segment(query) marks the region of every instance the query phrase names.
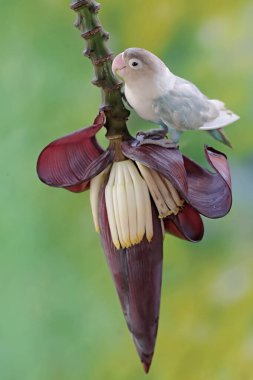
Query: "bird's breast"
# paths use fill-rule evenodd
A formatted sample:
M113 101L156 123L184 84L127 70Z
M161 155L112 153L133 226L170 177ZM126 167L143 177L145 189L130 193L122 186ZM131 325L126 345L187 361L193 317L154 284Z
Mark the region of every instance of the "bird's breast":
M125 95L127 100L130 105L139 115L141 117L144 119L149 120L154 122L158 122L158 121L153 109L153 99L150 93L145 93L142 88L142 90L138 91L138 89L134 91L131 91L126 85L125 88Z

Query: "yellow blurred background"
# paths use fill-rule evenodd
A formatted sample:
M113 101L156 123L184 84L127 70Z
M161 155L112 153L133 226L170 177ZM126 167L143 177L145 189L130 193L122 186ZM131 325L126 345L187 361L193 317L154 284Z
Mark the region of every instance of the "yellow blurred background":
M0 153L1 186L0 191L0 284L1 300L0 323L0 380L7 380L141 380L145 377L123 317L97 235L94 230L89 203L89 192L77 195L62 190L45 187L37 178L35 169L37 157L43 147L54 139L91 123L96 115L100 102L99 90L91 85L92 69L90 62L81 56L84 44L73 24L75 17L67 1L47 0L40 2L4 1L0 0L0 122L1 126ZM111 1L101 1L100 18L106 30L110 32L110 46L116 54L131 46L143 47L152 51L163 59L173 72L192 81L209 97L223 100L233 111L241 116L241 120L226 129L234 147L231 151L201 132L185 134L182 140L182 151L204 164L203 144L206 143L225 152L229 157L232 172L234 203L229 215L219 220L205 220L206 233L202 242L196 245L166 236L164 250L164 269L160 323L155 354L149 376L149 380L249 380L253 379L253 159L253 119L252 114L253 92L253 5L251 1L221 0L207 1L193 0ZM132 113L129 123L132 132L151 127Z

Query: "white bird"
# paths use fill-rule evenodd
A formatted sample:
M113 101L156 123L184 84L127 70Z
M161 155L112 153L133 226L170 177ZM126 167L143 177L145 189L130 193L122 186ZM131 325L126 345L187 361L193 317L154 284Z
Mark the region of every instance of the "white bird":
M112 67L113 73L119 76L124 82L124 91L125 97L130 106L144 119L158 124L163 128L160 135L164 135L169 131L171 134L173 142L177 143L182 132L189 130L205 130L218 140L230 146L230 142L220 129L238 120L239 116L226 108L223 102L206 97L194 84L173 74L169 69L157 56L146 50L139 48L129 48L116 56L113 62ZM155 134L155 130L150 132Z

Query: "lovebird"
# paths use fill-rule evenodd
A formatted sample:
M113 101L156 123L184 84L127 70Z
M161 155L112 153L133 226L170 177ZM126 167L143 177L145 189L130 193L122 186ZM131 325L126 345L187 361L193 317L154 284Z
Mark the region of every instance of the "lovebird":
M190 130L204 130L208 132L216 139L231 147L230 142L221 129L239 119L239 116L226 108L223 102L215 99L210 99L206 96L192 83L173 74L165 64L156 56L152 53L142 48L129 48L117 55L113 61L112 66L112 72L124 81L124 95L127 102L143 119L153 122L161 126L161 128L147 132L147 135L158 135L163 136L170 132L173 143L178 143L182 132Z

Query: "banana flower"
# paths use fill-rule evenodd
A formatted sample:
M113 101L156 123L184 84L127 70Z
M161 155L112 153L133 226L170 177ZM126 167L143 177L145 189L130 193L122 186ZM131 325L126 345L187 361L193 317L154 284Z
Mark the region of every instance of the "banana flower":
M105 114L101 111L91 126L74 132L51 143L40 154L37 165L38 177L47 185L66 189L77 193L90 189L90 199L95 228L100 235L102 245L116 288L126 321L145 371L148 372L153 356L158 326L162 275L163 241L165 232L192 242L200 242L204 233L204 227L201 215L211 218L222 218L230 209L232 201L230 172L226 155L212 148L205 146L206 159L213 170L209 171L183 155L177 147L170 146L165 140L154 140L148 139L143 141L133 138L123 140L119 138L112 139L107 150L101 148L96 139L96 134L105 123Z

